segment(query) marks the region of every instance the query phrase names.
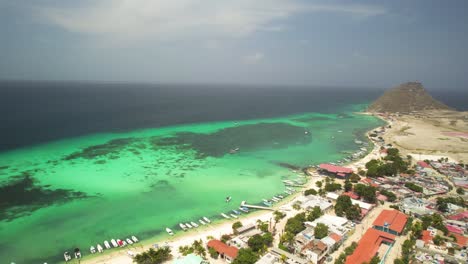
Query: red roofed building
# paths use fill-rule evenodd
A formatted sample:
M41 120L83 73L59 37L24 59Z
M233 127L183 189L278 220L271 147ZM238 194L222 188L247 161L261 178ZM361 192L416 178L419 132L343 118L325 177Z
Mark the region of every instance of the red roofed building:
M423 161L418 161L417 164L419 167L424 168L431 168L431 166L425 162Z
M208 249L209 248L213 248L215 250L220 254L221 258L223 258L229 263L231 263L237 256L239 249L235 247L226 245L226 244L219 240L210 240L207 244Z
M464 211L464 212L450 216L447 218L451 220L463 221L467 221L468 219L468 211Z
M400 235L404 228L406 224L407 220L407 216L403 213L397 210L383 210L373 223L374 228L378 230L384 231L394 235Z
M344 178L342 179L349 177L353 172L353 170L349 168L338 166L330 164L320 164L319 166L319 170L320 172L330 176L333 176L339 178Z
M359 195L354 192L346 192L341 195L345 195L351 198L351 199L358 200L360 198Z
M462 234L464 233L464 229L462 229L462 228L451 225L445 225L445 226L449 232L453 233Z
M454 243L458 245L459 247L463 248L468 246L468 238L462 235L453 233L449 233L449 236L452 235L456 238L455 239Z
M358 243L358 245L354 251L352 255L348 256L345 263L348 264L357 264L361 263L368 262L377 254L382 243L389 244L393 244L396 237L394 235L374 229L370 228L366 232L363 236Z
M432 236L430 231L426 230L423 230L421 236L421 240L422 240L426 243L424 244L432 243L433 236Z

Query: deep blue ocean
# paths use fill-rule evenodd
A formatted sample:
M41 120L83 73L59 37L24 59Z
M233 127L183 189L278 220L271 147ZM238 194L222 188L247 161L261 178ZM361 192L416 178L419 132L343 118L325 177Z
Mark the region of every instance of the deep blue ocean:
M257 118L265 118L307 112L332 112L351 104L369 103L383 93L381 88L324 87L217 85L104 83L74 82L0 81L0 151L66 138L101 132L125 131L136 129L191 123L228 120L241 120ZM430 91L435 98L459 110L468 110L468 91L448 92Z

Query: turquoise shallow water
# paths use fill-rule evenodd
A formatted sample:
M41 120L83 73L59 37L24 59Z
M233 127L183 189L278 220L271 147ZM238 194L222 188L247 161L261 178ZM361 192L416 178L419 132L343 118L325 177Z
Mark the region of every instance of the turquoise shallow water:
M309 113L284 117L233 122L204 123L134 131L115 134L99 134L53 142L47 144L0 153L0 197L0 261L23 263L53 262L60 260L63 251L79 246L86 255L90 246L114 238L123 238L133 234L143 239L159 235L167 226L177 230L176 224L180 222L195 221L203 216L219 219L219 214L237 208L242 199L254 204L284 191L281 179L297 177L284 164L301 167L341 159L349 152L358 150L360 146L353 143L356 138L363 139L363 132L382 124L380 120L348 111L334 114ZM224 198L229 195L233 197L231 203L225 203ZM236 154L228 153L235 148L240 148Z

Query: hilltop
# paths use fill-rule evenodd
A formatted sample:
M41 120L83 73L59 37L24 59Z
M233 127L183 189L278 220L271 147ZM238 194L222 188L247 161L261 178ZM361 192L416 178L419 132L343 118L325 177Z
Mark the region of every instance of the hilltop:
M426 90L420 82L407 82L388 90L368 107L368 112L385 112L394 113L398 112L403 113L407 113L415 111L438 110L453 110L452 108L434 99Z

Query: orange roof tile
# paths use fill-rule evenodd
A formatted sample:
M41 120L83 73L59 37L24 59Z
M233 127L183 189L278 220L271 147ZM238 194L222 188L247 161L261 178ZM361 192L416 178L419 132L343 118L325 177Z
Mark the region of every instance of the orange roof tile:
M226 245L226 244L221 241L217 240L210 240L207 244L207 246L213 248L219 253L223 254L232 258L233 259L237 257L238 251L239 249L235 247Z
M433 238L430 234L430 231L426 230L423 230L422 232L421 241L422 239L425 243L429 243L431 242Z
M332 233L328 236L337 242L341 241L342 237L339 235L335 233Z
M374 222L373 225L376 226L384 226L387 222L389 229L390 229L400 233L402 232L407 221L407 216L403 213L397 210L383 210Z
M460 246L460 247L464 247L468 245L468 238L463 235L458 234L454 233L449 233L449 235L451 235L455 236L456 240L456 242L454 242Z
M348 256L345 263L348 264L357 264L370 261L377 253L380 246L384 241L389 242L393 242L397 236L371 228L366 231L366 232L360 240L355 250L352 255Z

